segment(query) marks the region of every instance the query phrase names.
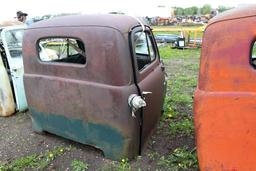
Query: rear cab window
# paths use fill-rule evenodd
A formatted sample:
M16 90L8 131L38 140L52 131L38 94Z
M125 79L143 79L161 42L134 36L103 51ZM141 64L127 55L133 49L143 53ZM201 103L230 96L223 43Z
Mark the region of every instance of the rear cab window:
M38 50L39 58L42 62L46 62L51 63L51 62L58 63L68 63L84 65L86 62L86 58L85 47L82 41L78 39L72 38L62 38L57 37L53 38L44 38L39 40L38 45Z

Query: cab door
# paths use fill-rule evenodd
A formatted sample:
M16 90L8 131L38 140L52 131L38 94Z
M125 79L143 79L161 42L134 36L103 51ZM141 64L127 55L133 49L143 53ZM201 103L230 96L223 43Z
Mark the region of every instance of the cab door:
M136 79L136 83L139 90L140 94L146 103L146 106L140 110L141 128L141 148L143 146L150 135L157 125L161 115L165 92L166 85L165 78L165 73L163 64L160 60L158 50L153 34L149 28L147 28L143 31L141 27L137 27L132 30L131 39L133 51L133 56L135 61L134 67Z
M24 111L27 107L27 103L24 89L23 76L24 71L22 55L22 43L25 26L18 26L13 27L9 27L5 29L1 32L1 36L5 50L7 59L9 66L9 71L11 79L11 83L13 87L16 104L16 110L20 111Z

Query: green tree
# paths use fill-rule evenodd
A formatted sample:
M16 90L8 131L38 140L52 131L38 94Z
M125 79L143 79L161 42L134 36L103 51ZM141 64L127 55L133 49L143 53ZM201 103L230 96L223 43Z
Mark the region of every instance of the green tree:
M194 13L194 12L192 7L188 7L190 8L185 8L184 11L184 15L193 15Z
M177 17L178 16L184 15L184 9L180 7L175 7L174 9L174 13Z
M219 5L218 10L220 13L231 9L234 7L230 7L220 6Z
M206 4L201 8L201 13L204 15L212 13L211 12L211 8L212 10L211 5L207 4Z
M195 6L193 6L191 7L193 11L193 15L197 15L198 13L199 8Z

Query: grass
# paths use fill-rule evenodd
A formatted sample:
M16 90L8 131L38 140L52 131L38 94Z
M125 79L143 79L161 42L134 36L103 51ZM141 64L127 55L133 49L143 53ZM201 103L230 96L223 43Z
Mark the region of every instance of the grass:
M119 162L115 161L105 164L100 170L103 171L131 171L132 169L131 165L128 160L129 159L123 159Z
M197 84L197 77L199 66L198 58L199 60L200 49L184 49L186 50L173 49L167 46L165 47L159 47L161 57L164 59L165 63L171 62L176 65L171 65L170 71L168 71L169 76L168 81L167 88L168 88L164 106L165 111L161 121L168 124L168 128L169 136L175 137L194 136L194 128L192 110L193 99L192 98L194 90ZM180 146L171 152L167 155L161 156L159 159L158 166L164 170L170 170L174 171L177 170L198 169L198 164L196 155L195 150L191 150L185 146ZM154 159L156 155L152 154L151 155Z
M85 171L89 169L89 164L76 159L74 159L71 164L72 171Z
M0 162L0 171L17 171L30 169L33 170L43 170L56 158L64 154L65 152L70 150L70 148L56 147L54 149L50 151L46 151L45 153L38 154L34 154L22 157L14 160L8 163L2 164Z
M159 47L159 51L161 58L167 60L165 59L178 58L188 58L192 56L199 56L200 53L200 49L196 48L197 49L174 49L170 46L162 46L164 47Z
M148 153L147 156L147 158L148 156L150 160L155 160L159 158L159 153L157 152L150 152L152 153Z
M183 148L177 148L166 156L162 156L159 160L158 164L161 168L162 167L167 170L174 171L186 170L197 169L198 167L198 163L195 151L195 149L190 150L186 147L181 147Z
M175 122L173 122L169 124L169 130L171 134L171 135L182 136L192 136L194 133L194 127L193 122L191 118L184 118L186 119L181 119Z
M127 171L131 170L131 166L129 162L128 163L128 159L122 159L121 162L118 163L116 170L119 171Z

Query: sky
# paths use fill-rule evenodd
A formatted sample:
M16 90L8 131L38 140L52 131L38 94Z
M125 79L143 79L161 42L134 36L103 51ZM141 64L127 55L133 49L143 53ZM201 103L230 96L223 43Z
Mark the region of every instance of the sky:
M155 16L158 14L162 15L166 15L166 9L176 6L181 7L185 7L196 6L200 7L205 4L209 4L215 8L221 5L232 7L237 7L238 5L251 4L256 4L256 0L207 0L203 1L189 0L104 0L42 0L5 0L4 4L1 4L0 17L0 21L7 20L13 20L16 15L16 11L20 10L29 14L29 17L41 16L47 14L72 13L76 13L78 12L87 14L98 13L106 13L116 11L120 11L125 13L129 15L140 16Z

